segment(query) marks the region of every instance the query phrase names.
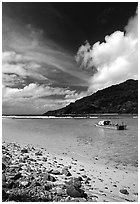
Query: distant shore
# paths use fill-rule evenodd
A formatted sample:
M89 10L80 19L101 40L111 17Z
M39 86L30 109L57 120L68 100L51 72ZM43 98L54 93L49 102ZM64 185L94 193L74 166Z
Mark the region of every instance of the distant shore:
M54 118L62 118L67 119L76 118L83 119L81 118L86 119L90 119L106 117L123 117L127 116L128 118L128 116L136 118L138 117L138 114L123 114L111 113L113 114L109 113L105 113L103 114L90 114L86 115L88 114L84 115L83 114L79 115L59 115L61 116L57 115L52 116L50 115L51 116L47 115L49 116L41 115L2 115L2 118L12 118L19 119L17 118L21 119L19 118L24 119L24 118L27 119L29 118L34 119L40 119L51 118L49 119Z
M2 159L3 163L3 177L2 175L3 183L2 182L3 190L3 201L24 201L28 202L33 201L39 202L37 201L74 202L101 202L105 201L112 202L125 202L138 201L138 178L137 171L130 171L123 169L114 168L107 165L100 165L97 163L90 163L81 161L76 159L72 157L67 157L67 155L55 155L46 149L37 147L30 144L26 145L21 143L20 144L15 142L14 143L8 142L3 141L2 149L3 151L3 155Z

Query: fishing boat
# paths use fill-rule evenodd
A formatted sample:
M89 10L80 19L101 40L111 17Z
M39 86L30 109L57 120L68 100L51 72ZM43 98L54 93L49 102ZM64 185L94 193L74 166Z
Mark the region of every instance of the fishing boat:
M109 120L103 120L101 121L97 122L99 123L95 123L95 126L99 127L112 129L121 130L126 130L126 126L128 126L122 122L121 124L116 123L116 124L111 123L111 121Z

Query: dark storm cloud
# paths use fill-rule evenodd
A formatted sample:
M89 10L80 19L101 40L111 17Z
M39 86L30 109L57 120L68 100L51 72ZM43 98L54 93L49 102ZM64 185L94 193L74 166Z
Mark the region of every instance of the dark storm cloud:
M3 3L3 5L4 15L8 15L10 17L15 19L16 21L24 26L26 25L30 25L43 31L43 37L48 39L48 38L52 40L53 42L57 43L62 47L67 48L71 48L73 51L73 46L76 47L77 45L77 39L81 38L82 34L82 30L79 31L77 28L68 16L62 13L55 8L53 4L49 3L36 3L38 2L33 3L29 2L30 3L11 3L7 2L9 3ZM64 6L61 3L62 7Z
M21 3L9 3L4 2L3 7L4 15L7 15L24 25L30 24L39 29L43 30L43 35L48 38L69 50L75 51L79 45L87 39L91 43L97 42L97 38L102 41L104 36L113 32L119 28L119 30L123 30L130 16L134 15L138 3L126 2L128 3L120 2L115 3L91 2L88 3L84 2L75 2L43 3L32 2L26 3L25 2ZM103 22L103 21L106 21L105 26Z

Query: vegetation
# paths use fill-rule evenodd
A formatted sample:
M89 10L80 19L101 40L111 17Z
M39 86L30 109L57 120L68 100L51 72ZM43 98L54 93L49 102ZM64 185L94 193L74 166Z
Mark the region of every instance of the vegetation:
M89 96L83 98L79 100L75 101L75 103L71 103L67 106L61 109L56 110L52 111L47 111L49 112L42 114L45 115L53 116L72 115L78 115L99 114L108 113L129 114L137 114L138 112L138 80L134 80L130 79L122 83L115 85L109 87L102 90L100 90L93 94Z

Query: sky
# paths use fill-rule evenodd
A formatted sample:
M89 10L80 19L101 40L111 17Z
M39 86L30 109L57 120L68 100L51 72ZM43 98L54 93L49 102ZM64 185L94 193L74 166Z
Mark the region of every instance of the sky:
M7 115L30 114L42 114L48 111L61 108L76 100L89 95L97 91L112 85L120 83L128 79L138 79L138 11L136 2L107 2L103 3L99 2L39 2L3 2L2 5L2 113Z

